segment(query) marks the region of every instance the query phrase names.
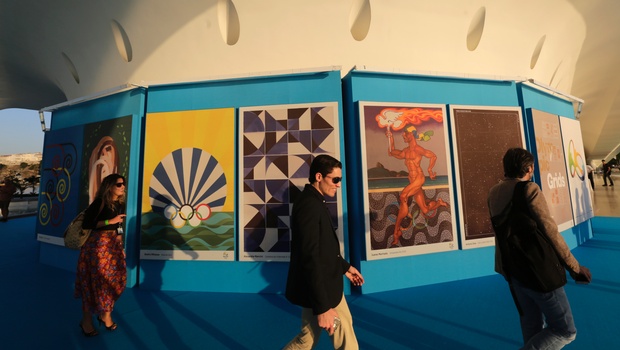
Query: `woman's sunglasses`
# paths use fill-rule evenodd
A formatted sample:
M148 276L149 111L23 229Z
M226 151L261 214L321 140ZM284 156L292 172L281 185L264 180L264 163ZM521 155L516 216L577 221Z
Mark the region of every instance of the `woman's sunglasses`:
M125 186L125 185L124 181L123 183L116 183L115 186L119 188Z

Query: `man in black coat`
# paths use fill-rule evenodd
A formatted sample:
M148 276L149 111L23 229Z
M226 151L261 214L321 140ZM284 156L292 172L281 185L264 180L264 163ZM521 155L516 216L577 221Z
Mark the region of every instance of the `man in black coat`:
M364 282L362 275L341 256L339 242L324 196L334 197L342 179L342 164L336 159L327 155L319 155L313 161L310 167L309 182L294 203L291 220L292 224L292 235L290 261L286 292L287 299L292 303L302 307L302 331L283 349L311 349L317 344L323 328L331 337L335 349L358 349L358 345L352 325L352 318L343 293L343 273L355 286L361 286Z

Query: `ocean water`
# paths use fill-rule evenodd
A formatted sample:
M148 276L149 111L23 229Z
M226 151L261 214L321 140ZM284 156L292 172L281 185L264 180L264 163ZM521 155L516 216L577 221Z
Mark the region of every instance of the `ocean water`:
M397 188L401 189L409 184L409 179L406 177L391 177L389 178L374 178L368 180L368 189L371 190L382 189ZM429 186L448 186L449 182L448 180L448 176L438 176L432 181L427 175L423 188Z
M10 217L18 216L31 215L36 215L38 211L38 197L28 197L22 198L14 197L9 205L9 209Z

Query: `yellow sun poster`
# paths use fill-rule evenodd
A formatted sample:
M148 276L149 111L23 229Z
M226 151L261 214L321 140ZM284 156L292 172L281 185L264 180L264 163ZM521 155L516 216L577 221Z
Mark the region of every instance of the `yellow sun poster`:
M141 244L141 258L159 260L234 260L234 205L234 116L234 108L221 109L149 113L146 117L142 199Z

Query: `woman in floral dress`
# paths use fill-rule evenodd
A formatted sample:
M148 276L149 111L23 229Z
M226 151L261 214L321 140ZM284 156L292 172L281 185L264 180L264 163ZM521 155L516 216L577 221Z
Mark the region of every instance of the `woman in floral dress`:
M93 323L92 316L96 314L100 325L104 324L107 330L112 331L118 327L111 316L115 301L119 298L126 286L126 265L121 226L125 217L124 210L126 196L125 191L125 178L118 174L110 174L102 181L95 198L86 211L83 225L83 229L92 229L91 234L81 249L78 261L75 288L75 298L82 298L82 306L83 316L79 326L85 336L94 336L98 334Z

